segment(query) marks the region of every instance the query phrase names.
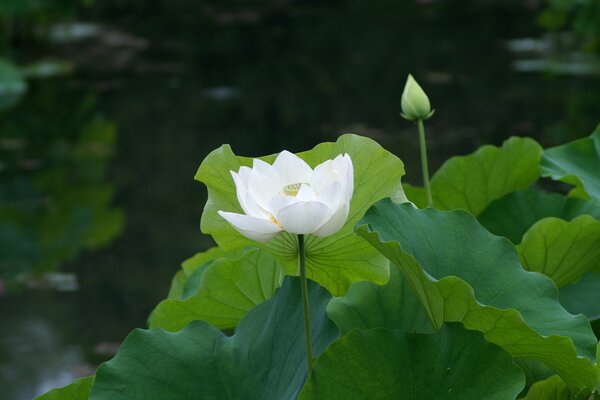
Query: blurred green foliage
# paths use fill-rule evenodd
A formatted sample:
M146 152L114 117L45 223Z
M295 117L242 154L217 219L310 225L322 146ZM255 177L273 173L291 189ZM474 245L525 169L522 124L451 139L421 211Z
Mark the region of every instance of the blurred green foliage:
M41 78L64 74L70 72L72 68L68 62L42 59L49 50L45 48L50 38L49 30L54 23L76 18L82 5L93 5L93 0L83 0L79 1L67 0L46 1L42 0L1 0L0 5L0 112L16 105L27 91L28 87L27 78ZM19 66L24 63L28 65L25 67Z
M25 17L38 21L51 20L60 17L74 17L79 9L81 5L86 6L90 6L94 4L95 0L54 0L50 1L44 0L3 0L0 3L0 16L4 18L17 17Z
M548 6L539 14L538 21L543 28L551 31L564 30L569 30L574 33L583 50L594 51L600 51L600 1L596 0L547 0Z
M28 86L21 70L9 60L0 58L0 110L7 109L15 105L19 101L26 91Z
M117 135L115 124L99 116L95 110L95 102L92 97L71 99L67 108L59 99L66 94L58 87L51 85L43 95L28 99L27 108L18 108L0 123L0 243L0 278L15 278L22 273L51 271L78 255L83 249L94 249L105 245L121 231L123 222L123 212L110 206L115 189L106 182L107 165L114 153Z
M106 168L113 155L117 132L115 124L97 115L94 98L80 96L65 102L64 96L73 96L58 82L48 83L30 99L24 96L32 84L28 79L52 77L70 72L72 68L69 62L46 59L49 28L54 24L75 18L82 6L92 5L93 1L2 0L0 4L0 78L0 185L0 265L0 279L12 279L29 274L56 270L63 264L77 256L84 249L94 249L107 244L120 232L123 222L123 212L110 206L115 189L106 182ZM26 105L18 106L25 99Z
M82 8L93 5L96 0L2 0L0 3L0 54L5 55L15 56L16 49L15 42L17 42L23 47L32 38L43 41L48 36L47 31L52 24L58 22L62 22L76 19L79 15Z

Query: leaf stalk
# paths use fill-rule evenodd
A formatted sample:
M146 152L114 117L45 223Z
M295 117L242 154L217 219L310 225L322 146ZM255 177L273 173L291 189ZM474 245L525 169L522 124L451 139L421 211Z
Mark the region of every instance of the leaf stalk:
M423 119L418 119L417 124L418 124L420 145L421 161L422 172L424 185L425 190L429 207L433 207L433 201L430 184L429 177L429 172L427 154L427 150L426 139L425 134L424 123Z
M307 283L306 270L305 249L304 234L298 234L298 251L299 269L301 280L301 287L304 316L304 322L306 346L307 368L309 377L311 373L313 363L312 348L311 335L310 312L309 307Z

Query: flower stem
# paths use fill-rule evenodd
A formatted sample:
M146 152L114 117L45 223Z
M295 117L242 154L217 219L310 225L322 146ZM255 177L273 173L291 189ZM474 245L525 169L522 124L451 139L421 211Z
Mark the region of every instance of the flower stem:
M424 123L422 119L418 119L418 124L420 143L421 161L422 171L424 186L426 194L429 207L433 207L433 200L430 186L428 165L426 140L425 136Z
M307 363L308 375L311 375L313 361L311 336L310 315L308 298L308 294L306 272L305 251L304 234L298 234L298 250L299 268L301 280L302 302L303 300L304 318L305 334Z

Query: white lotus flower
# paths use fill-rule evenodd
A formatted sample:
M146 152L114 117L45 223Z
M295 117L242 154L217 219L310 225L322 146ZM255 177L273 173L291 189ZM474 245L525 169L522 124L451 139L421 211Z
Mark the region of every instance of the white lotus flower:
M306 162L288 151L282 151L272 165L258 159L253 159L253 167L241 167L238 172L231 171L236 188L238 200L245 214L218 211L219 215L225 219L241 234L251 239L262 242L268 241L284 230L294 234L313 234L319 236L329 236L339 231L346 221L354 187L353 165L349 154L338 155L335 159L325 161L313 170Z

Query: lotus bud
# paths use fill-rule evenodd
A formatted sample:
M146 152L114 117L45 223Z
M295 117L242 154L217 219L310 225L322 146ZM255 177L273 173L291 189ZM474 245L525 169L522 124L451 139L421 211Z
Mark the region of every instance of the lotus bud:
M409 73L401 99L402 116L409 120L426 120L432 115L434 111L432 111L429 99L421 87Z

